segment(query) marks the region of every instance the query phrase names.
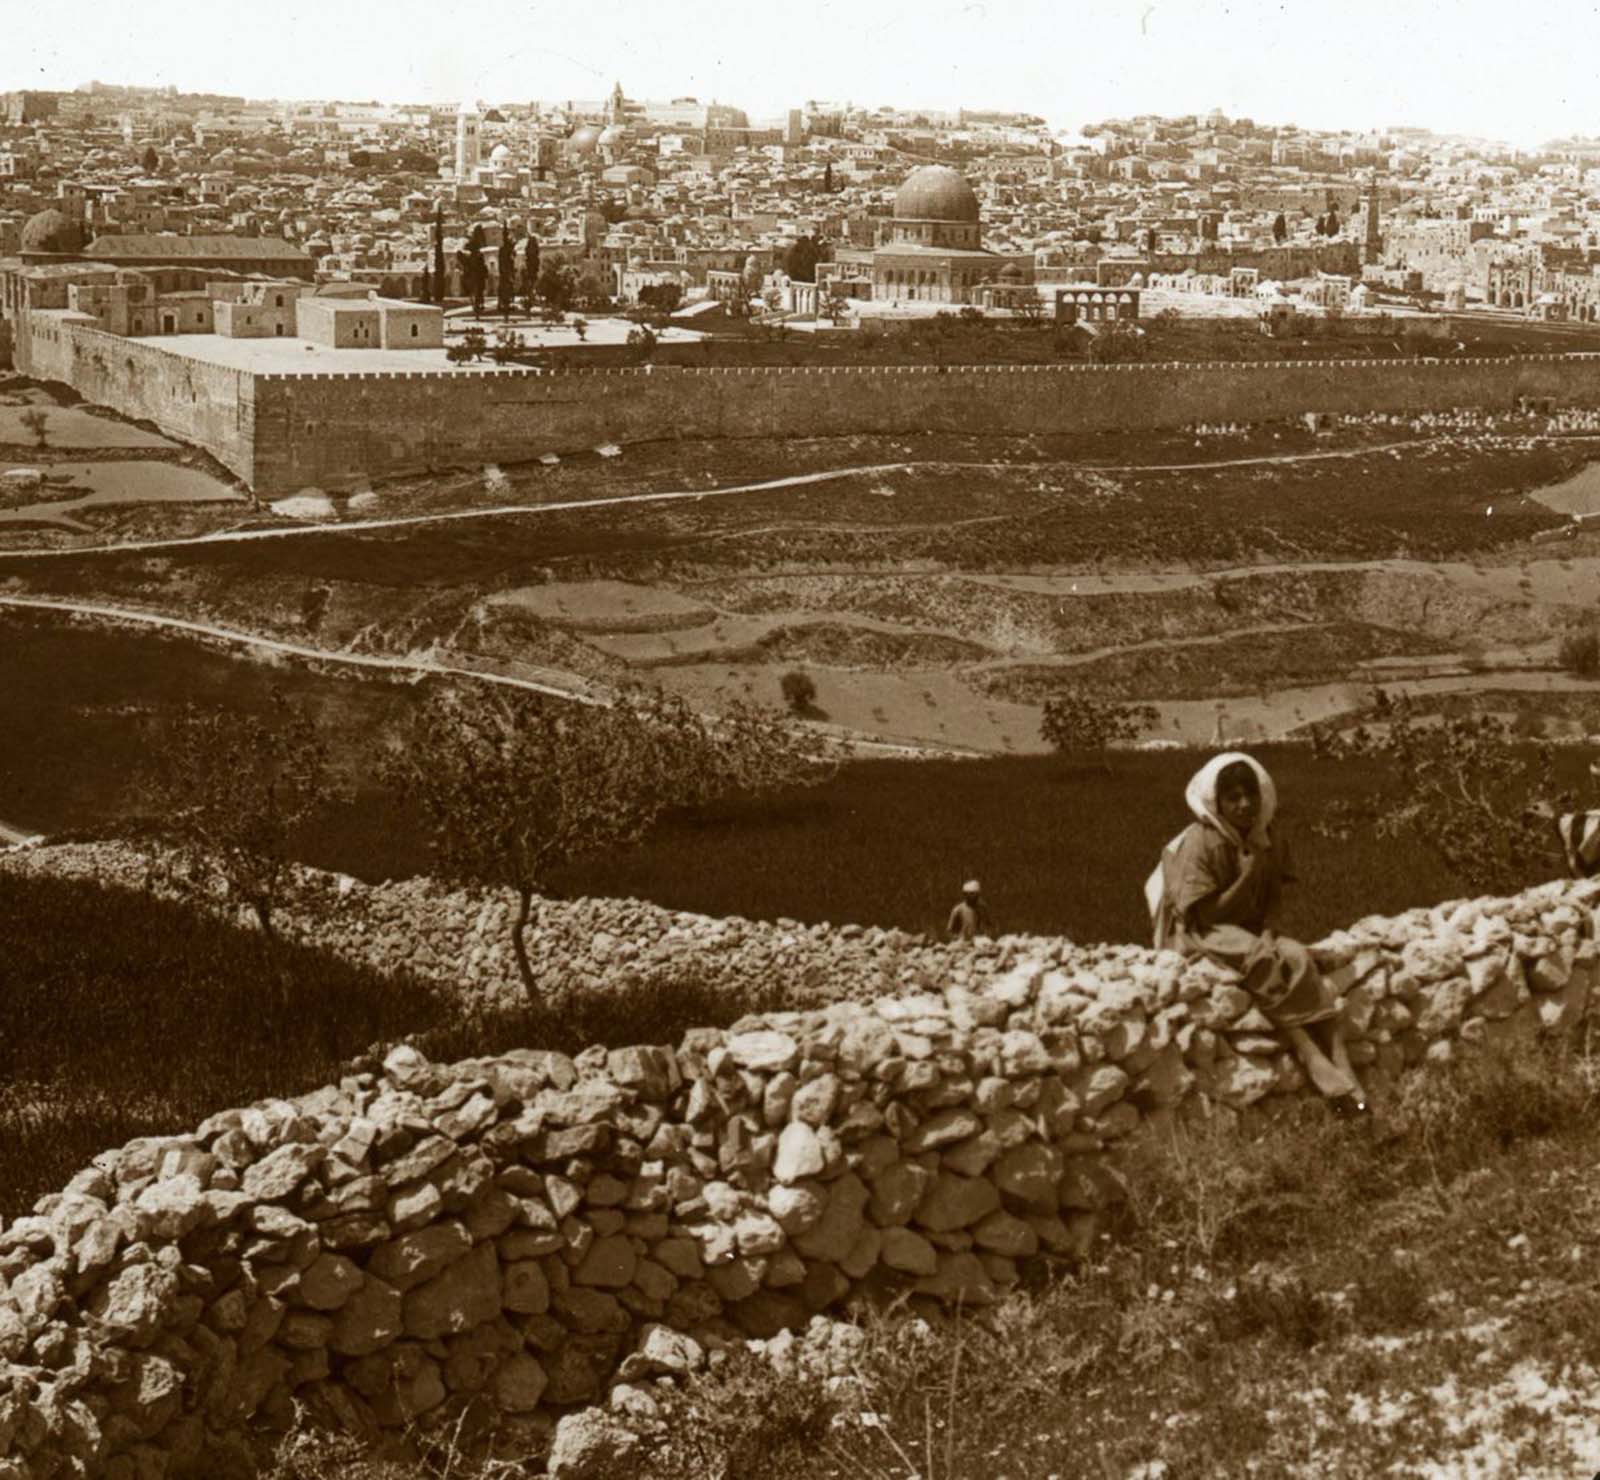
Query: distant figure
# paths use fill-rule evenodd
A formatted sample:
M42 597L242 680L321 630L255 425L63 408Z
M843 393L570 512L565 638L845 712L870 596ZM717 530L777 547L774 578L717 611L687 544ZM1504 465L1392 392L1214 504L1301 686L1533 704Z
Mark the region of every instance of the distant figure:
M947 926L947 936L953 940L971 941L980 934L987 936L992 935L991 917L987 906L981 898L979 880L969 879L963 886L963 898L952 909Z
M1285 848L1270 830L1278 799L1270 775L1253 757L1231 750L1214 757L1190 780L1184 797L1195 820L1168 844L1145 887L1157 947L1208 959L1238 971L1247 994L1288 1041L1316 1089L1342 1110L1364 1110L1366 1098L1346 1053L1336 1000L1303 944L1275 933L1282 886L1295 878Z

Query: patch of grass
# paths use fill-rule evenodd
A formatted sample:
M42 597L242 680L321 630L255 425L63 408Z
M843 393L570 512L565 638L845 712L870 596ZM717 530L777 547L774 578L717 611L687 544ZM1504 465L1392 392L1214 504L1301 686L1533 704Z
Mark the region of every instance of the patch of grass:
M91 883L0 874L0 960L4 960L6 1025L0 1037L0 1212L9 1218L27 1210L39 1195L60 1188L97 1153L138 1137L185 1132L216 1111L271 1096L293 1096L337 1080L355 1064L373 1069L387 1045L406 1037L435 1059L450 1060L536 1046L574 1054L593 1044L676 1043L690 1026L723 1024L774 1003L758 994L736 998L683 984L587 996L489 1015L468 1015L431 986L366 969L302 945L269 950L259 935L135 891L99 888Z
M1567 1226L1589 1227L1599 1186L1587 1113L1594 1065L1561 1045L1494 1052L1463 1068L1417 1075L1375 1128L1335 1121L1317 1106L1254 1131L1218 1119L1186 1128L1175 1142L1148 1145L1128 1184L1140 1200L1118 1242L1075 1271L1036 1267L1027 1283L992 1307L950 1315L923 1308L858 1309L859 1351L845 1385L803 1366L767 1376L763 1422L781 1429L760 1472L777 1480L967 1480L971 1476L1163 1476L1367 1474L1425 1462L1452 1473L1476 1444L1493 1443L1487 1473L1560 1473L1575 1460L1558 1431L1528 1421L1516 1374L1533 1367L1570 1386L1579 1381L1569 1363L1592 1362L1600 1305L1588 1290L1588 1262L1530 1269L1525 1251L1505 1238L1506 1221L1568 1251ZM738 1475L714 1417L750 1378L746 1357L667 1398L668 1422L698 1430L697 1473ZM1543 1083L1543 1112L1529 1118L1516 1107L1523 1087ZM807 1429L820 1403L833 1414L823 1439L808 1449ZM1298 1215L1263 1219L1261 1209L1291 1196ZM1433 1189L1419 1216L1415 1188ZM689 1472L651 1469L650 1480ZM1223 1235L1200 1238L1199 1220Z
M6 962L6 1027L0 1046L0 1205L14 1215L41 1193L59 1187L95 1153L136 1136L184 1131L215 1110L263 1097L304 1092L338 1077L343 1062L376 1041L428 1028L446 1019L447 1009L432 991L413 982L393 980L308 948L289 946L269 955L259 937L171 903L83 882L5 876L0 882L0 954Z

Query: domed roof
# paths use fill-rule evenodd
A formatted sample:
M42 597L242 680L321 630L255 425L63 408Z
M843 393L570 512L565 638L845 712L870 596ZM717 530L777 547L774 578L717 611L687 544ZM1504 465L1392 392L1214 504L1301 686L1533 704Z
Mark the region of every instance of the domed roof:
M977 222L980 218L979 203L970 185L958 171L946 165L926 165L914 170L900 186L895 197L894 218L900 220Z
M51 208L40 212L29 218L22 228L20 244L22 252L67 254L81 251L88 238L81 222L75 222L59 210Z
M512 152L507 144L503 142L495 146L490 155L491 161L502 161L510 159Z
M627 131L619 125L613 124L606 127L598 136L598 142L603 146L625 141L628 137Z
M601 131L592 125L584 125L576 130L567 141L568 150L573 153L582 154L592 153L598 145Z
M1023 281L1024 273L1019 263L1011 260L1001 271L999 275L1000 281L1009 283Z

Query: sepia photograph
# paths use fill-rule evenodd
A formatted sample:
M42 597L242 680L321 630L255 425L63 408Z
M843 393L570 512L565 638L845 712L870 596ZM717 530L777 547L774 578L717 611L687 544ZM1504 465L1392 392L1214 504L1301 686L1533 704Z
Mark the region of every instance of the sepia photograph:
M763 10L690 0L99 1L85 8L6 0L0 52L0 1480L1590 1480L1600 1469L1600 593L1600 14L1593 5L1229 0L824 0Z

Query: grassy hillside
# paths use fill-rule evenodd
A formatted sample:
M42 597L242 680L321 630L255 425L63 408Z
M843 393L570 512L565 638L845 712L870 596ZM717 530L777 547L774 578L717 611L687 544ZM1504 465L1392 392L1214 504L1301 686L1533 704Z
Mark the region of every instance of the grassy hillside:
M1123 941L1149 938L1140 887L1165 842L1186 822L1181 791L1202 758L1192 751L1117 755L1105 771L1029 755L974 761L866 761L847 765L828 786L758 804L736 803L670 819L636 852L590 859L555 876L560 893L637 896L676 908L760 918L883 924L915 931L939 929L965 877L981 878L1001 929ZM375 880L431 869L419 821L362 779L379 736L404 721L420 687L343 681L300 668L247 664L193 645L117 632L21 622L2 626L20 639L0 648L0 790L0 821L41 831L106 826L138 806L138 778L160 749L163 725L188 695L230 709L259 713L275 685L311 706L326 729L356 797L321 816L300 841L305 861ZM1284 827L1294 834L1303 885L1291 895L1285 929L1312 938L1369 912L1389 913L1460 891L1430 858L1410 847L1357 836L1337 843L1312 836L1311 826L1332 801L1369 791L1377 776L1364 766L1318 763L1299 745L1255 748L1279 782ZM1585 792L1586 751L1561 758L1565 781Z
M213 1112L265 1097L297 1095L338 1079L352 1059L376 1044L412 1036L433 1057L449 1060L531 1044L574 1053L593 1043L675 1042L690 1025L731 1021L755 1005L681 990L671 998L619 994L543 1012L518 1011L491 1018L462 1018L460 1007L412 980L391 978L306 947L284 946L269 954L256 934L140 894L88 884L0 873L0 961L4 962L6 1030L0 1036L0 1217L24 1213L39 1195L60 1188L97 1153L139 1136L187 1131Z

